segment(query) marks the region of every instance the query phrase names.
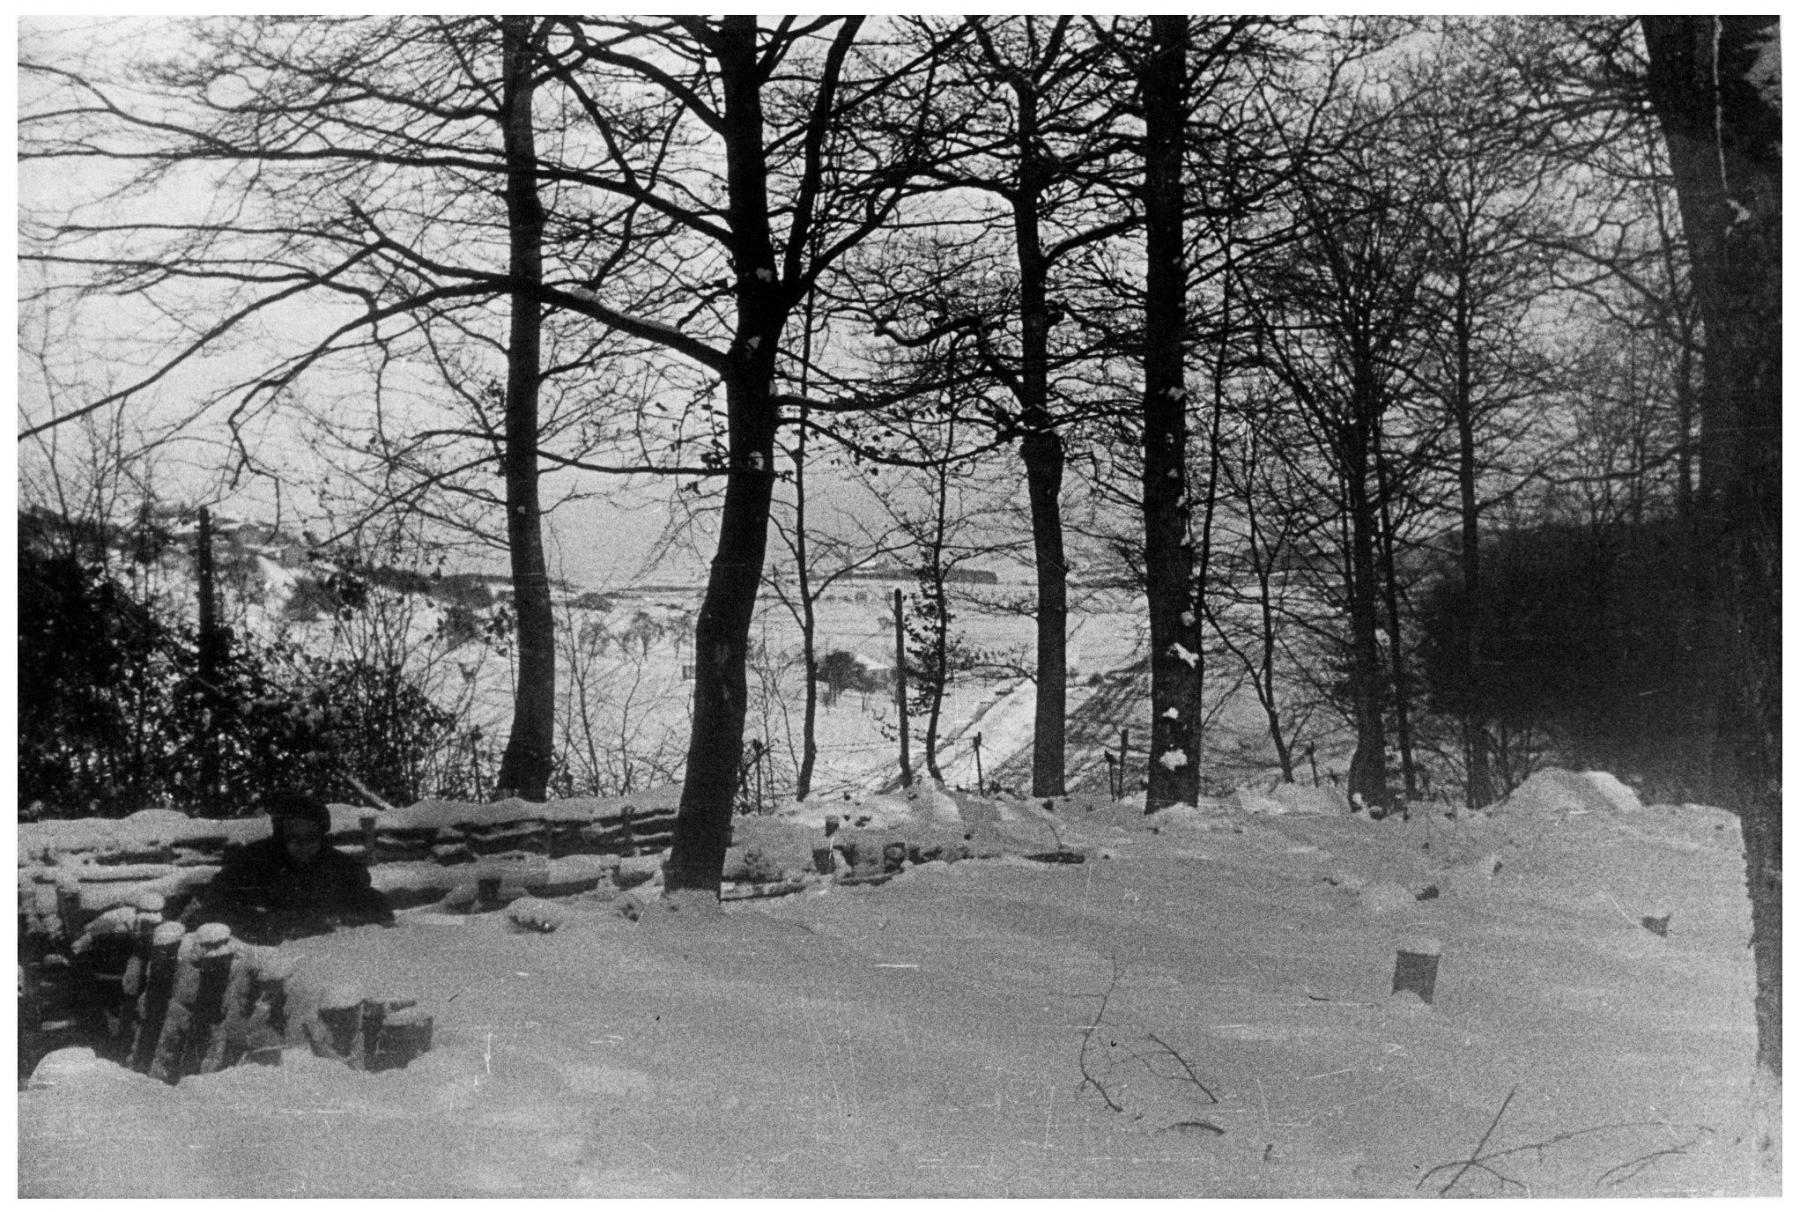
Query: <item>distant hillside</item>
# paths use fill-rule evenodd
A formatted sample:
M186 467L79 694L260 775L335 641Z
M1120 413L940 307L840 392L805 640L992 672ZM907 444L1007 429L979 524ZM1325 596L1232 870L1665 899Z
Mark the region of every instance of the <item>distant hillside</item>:
M917 574L913 570L894 565L888 565L870 569L856 570L844 574L842 579L868 581L912 581ZM1000 583L1000 575L990 570L963 568L956 568L945 573L945 583L963 584L996 585Z

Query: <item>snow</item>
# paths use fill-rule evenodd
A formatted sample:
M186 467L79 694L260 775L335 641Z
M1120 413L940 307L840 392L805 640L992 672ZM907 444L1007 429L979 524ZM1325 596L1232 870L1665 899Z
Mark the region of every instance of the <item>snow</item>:
M1215 802L1142 816L1142 802L1068 797L1003 820L1003 805L933 787L830 804L846 825L908 838L951 831L994 859L918 865L875 887L810 880L798 895L668 912L648 893L640 920L622 917L609 894L515 902L510 913L403 912L395 929L357 929L285 945L319 982L380 976L366 994L414 996L434 1021L434 1050L403 1071L369 1075L301 1055L166 1086L73 1051L51 1055L18 1098L20 1196L191 1197L1413 1196L1421 1194L1596 1196L1774 1193L1751 1157L1752 979L1740 833L1728 813L1689 805L1614 809L1595 797L1573 811L1555 779L1494 813L1375 821L1342 813L1243 815ZM804 848L822 842L823 803L740 821L735 844ZM1432 1001L1391 988L1401 950L1440 955ZM1083 864L1030 861L1050 846L1051 825ZM1666 937L1638 920L1668 914Z
M1178 658L1191 668L1195 667L1198 662L1198 656L1179 642L1170 645L1170 653Z
M1166 770L1173 771L1185 767L1188 763L1188 758L1185 753L1177 749L1170 749L1164 751L1157 760Z
M1623 812L1636 811L1643 807L1637 793L1611 773L1602 771L1588 771L1581 774L1606 801L1612 809Z

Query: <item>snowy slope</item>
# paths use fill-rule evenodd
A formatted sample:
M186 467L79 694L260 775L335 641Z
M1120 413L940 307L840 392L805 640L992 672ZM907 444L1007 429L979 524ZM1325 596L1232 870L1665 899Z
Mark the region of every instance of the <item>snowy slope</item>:
M1150 823L1130 807L1077 799L1041 808L934 793L840 804L849 824L902 839L959 830L986 860L919 865L876 887L814 883L797 896L729 904L722 915L654 910L633 923L600 898L567 902L569 922L552 934L514 933L501 913L463 917L411 910L394 930L362 930L291 944L317 973L386 971L393 991L419 997L438 1025L435 1051L404 1072L363 1075L307 1058L163 1085L67 1052L51 1056L19 1099L21 1196L1213 1196L1749 1194L1760 1189L1751 1151L1752 985L1740 836L1729 815L1688 805L1622 811L1552 796L1523 796L1483 818L1373 822L1341 815L1249 815L1217 806ZM738 841L784 852L820 838L811 809L743 822ZM1440 952L1433 1005L1391 988L1397 950ZM1029 861L1060 842L1086 854L1081 864Z

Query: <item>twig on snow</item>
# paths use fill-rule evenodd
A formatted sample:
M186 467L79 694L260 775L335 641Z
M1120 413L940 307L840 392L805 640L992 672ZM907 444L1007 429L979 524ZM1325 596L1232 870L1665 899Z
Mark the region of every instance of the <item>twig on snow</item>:
M1712 1132L1711 1127L1701 1126L1698 1133L1692 1138L1677 1145L1654 1151L1614 1166L1603 1172L1596 1180L1596 1186L1606 1185L1616 1187L1635 1179L1661 1157L1683 1155L1705 1135ZM1618 1178L1607 1181L1616 1173Z
M1462 1167L1440 1191L1439 1195L1446 1195L1469 1170L1478 1166L1499 1178L1504 1185L1508 1180L1483 1164L1482 1151L1495 1131L1517 1091L1516 1084L1503 1101L1470 1157L1463 1163ZM1431 1175L1456 1163L1452 1162L1435 1167L1422 1175L1418 1185L1422 1186Z
M1503 1102L1470 1158L1434 1166L1422 1175L1416 1187L1421 1187L1437 1173L1458 1166L1462 1167L1438 1193L1446 1196L1471 1168L1486 1173L1505 1186L1515 1186L1528 1191L1526 1185L1503 1174L1488 1163L1527 1152L1542 1153L1551 1147L1587 1136L1624 1129L1667 1125L1664 1120L1624 1121L1561 1132L1539 1141L1484 1153L1483 1151L1517 1091L1516 1085ZM1595 1182L1604 1182L1608 1175L1635 1165L1639 1167L1616 1181L1627 1181L1660 1156L1683 1152L1695 1142L1690 1140L1683 1145L1655 1152L1611 1168Z
M1112 978L1105 991L1098 995L1099 1003L1092 1023L1082 1027L1083 1039L1078 1055L1078 1066L1082 1075L1082 1082L1077 1088L1077 1096L1090 1086L1098 1092L1108 1109L1118 1113L1124 1113L1124 1107L1115 1101L1107 1087L1089 1069L1088 1056L1095 1034L1103 1026L1108 1003L1121 978L1122 970L1116 956L1111 959L1113 971Z
M1147 1038L1156 1044L1179 1064L1189 1080L1204 1093L1213 1104L1219 1104L1219 1098L1200 1078L1190 1062L1179 1051L1152 1032L1147 1034ZM1149 1068L1149 1059L1140 1057Z
M1084 1036L1077 1060L1082 1079L1076 1090L1077 1095L1091 1087L1097 1092L1108 1109L1125 1115L1128 1109L1121 1100L1124 1085L1109 1088L1102 1076L1096 1074L1097 1063L1090 1060L1097 1036L1103 1029L1112 1026L1106 1020L1110 1002L1122 978L1123 969L1114 955L1112 978L1104 992L1080 996L1097 997L1098 1005L1091 1022L1079 1027ZM1190 1083L1199 1090L1215 1105L1222 1100L1200 1077L1193 1064L1176 1048L1154 1032L1144 1032L1144 1038L1156 1046L1154 1050L1142 1051L1130 1049L1127 1055L1109 1062L1109 1068L1128 1061L1138 1061L1153 1077L1166 1081ZM1169 1072L1155 1064L1164 1055L1172 1059L1179 1068L1179 1072ZM1109 1038L1109 1047L1120 1047L1119 1038ZM1132 1118L1143 1118L1141 1112Z

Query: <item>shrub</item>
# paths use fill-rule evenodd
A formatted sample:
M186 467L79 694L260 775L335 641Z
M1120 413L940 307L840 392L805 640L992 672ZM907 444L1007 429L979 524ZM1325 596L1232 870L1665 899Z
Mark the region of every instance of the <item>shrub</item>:
M19 805L42 815L123 815L152 806L191 806L213 811L249 805L259 792L285 784L304 784L326 794L352 791L347 774L391 801L410 802L429 794L473 795L480 748L457 730L458 718L437 706L407 665L404 652L363 651L352 658L318 659L289 643L230 638L204 680L195 629L163 615L98 566L23 540L19 552ZM369 602L364 583L335 576L330 580L303 579L314 604L342 618Z

